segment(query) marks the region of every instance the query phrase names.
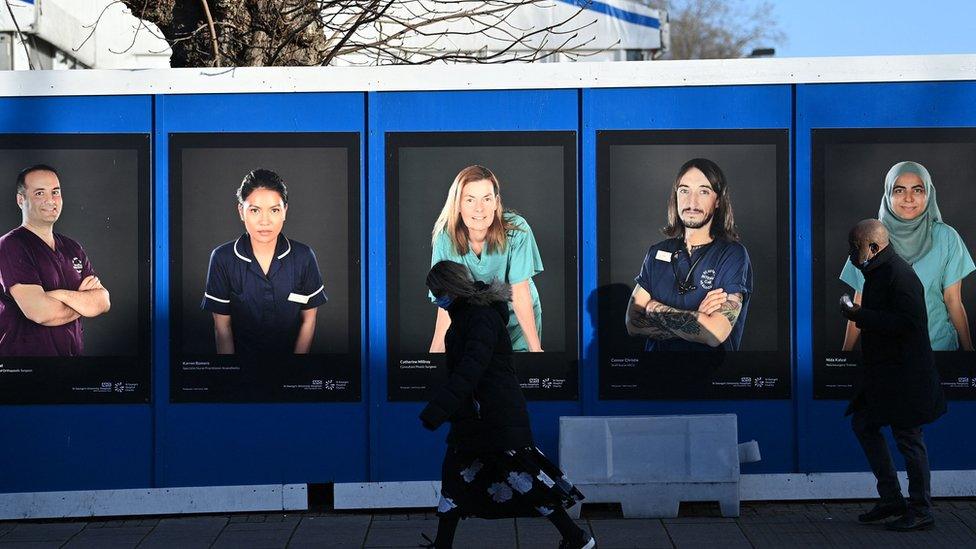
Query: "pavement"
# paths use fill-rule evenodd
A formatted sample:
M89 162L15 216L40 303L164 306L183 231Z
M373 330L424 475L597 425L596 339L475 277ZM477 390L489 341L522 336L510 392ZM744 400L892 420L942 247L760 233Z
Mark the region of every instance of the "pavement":
M935 502L936 528L928 531L901 533L886 531L881 524L863 525L856 522L856 515L870 508L873 502L743 503L740 518L721 518L717 505L702 504L684 505L677 519L622 519L618 508L611 506L586 506L579 524L593 533L600 549L625 548L788 548L807 547L976 548L976 499L942 499ZM386 513L350 513L328 512L268 513L91 519L0 522L0 548L205 548L360 548L419 547L422 531L433 537L437 525L433 509L422 512ZM460 523L455 548L556 548L560 540L555 529L545 519L467 520Z

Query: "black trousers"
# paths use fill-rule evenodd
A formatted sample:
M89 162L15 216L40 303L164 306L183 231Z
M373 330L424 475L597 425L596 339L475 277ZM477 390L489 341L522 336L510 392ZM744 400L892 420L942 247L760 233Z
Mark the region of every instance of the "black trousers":
M869 422L864 410L855 410L852 419L852 428L860 443L877 481L877 490L882 500L888 502L901 501L903 498L892 457L880 426ZM913 510L920 514L927 515L931 513L930 474L928 458L921 427L905 428L892 426L891 428L898 450L904 458L909 482L909 504Z

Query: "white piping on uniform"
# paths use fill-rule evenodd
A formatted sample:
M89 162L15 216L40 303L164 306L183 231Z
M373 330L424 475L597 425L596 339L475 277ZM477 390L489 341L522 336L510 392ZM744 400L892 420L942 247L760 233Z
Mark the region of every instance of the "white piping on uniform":
M208 298L217 302L228 304L230 303L230 299L226 300L218 298L215 297L205 292L205 298Z
M310 298L323 291L324 289L324 285L322 286L320 286L320 288L310 294L307 295L306 298Z
M288 245L288 249L280 255L276 257L278 258L276 259L281 259L290 253L291 249L290 240L288 240L286 236L285 238Z
M240 259L248 263L253 262L248 258L239 253L237 249L237 245L240 240L240 238L236 241L235 241L233 249L236 256Z

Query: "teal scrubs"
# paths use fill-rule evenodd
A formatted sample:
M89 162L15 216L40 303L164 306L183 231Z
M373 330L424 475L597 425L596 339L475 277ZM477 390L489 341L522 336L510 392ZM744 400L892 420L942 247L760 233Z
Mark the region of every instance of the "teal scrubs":
M487 283L494 279L498 279L509 284L514 284L527 280L532 298L536 327L541 342L542 325L541 306L538 292L532 278L543 271L543 265L540 253L531 229L523 217L513 213L506 213L505 218L517 229L507 232L507 245L504 251L484 252L479 256L469 249L465 255L459 255L445 232L441 232L434 241L431 262L431 266L440 261L447 260L461 263L467 267L475 280ZM514 352L528 352L528 345L514 312L510 303L510 313L508 327Z
M951 351L959 348L958 334L951 322L942 294L946 288L961 280L976 269L972 258L960 236L952 227L937 221L932 227L933 247L912 265L914 270L923 284L928 316L928 328L932 349L936 351ZM839 278L858 292L862 292L864 281L863 275L848 259Z

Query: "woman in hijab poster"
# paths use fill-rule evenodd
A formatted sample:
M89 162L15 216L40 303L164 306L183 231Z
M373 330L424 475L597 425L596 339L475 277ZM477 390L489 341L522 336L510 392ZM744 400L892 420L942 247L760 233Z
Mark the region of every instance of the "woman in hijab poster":
M932 179L926 168L917 162L903 161L894 165L887 173L878 218L887 228L894 251L911 265L923 284L927 311L929 335L933 351L974 350L967 316L962 300L962 280L976 269L972 258L958 232L942 220ZM848 259L839 278L855 290L855 302L860 303L864 280L863 275ZM860 330L848 320L843 347L843 351L851 351L859 338Z

